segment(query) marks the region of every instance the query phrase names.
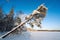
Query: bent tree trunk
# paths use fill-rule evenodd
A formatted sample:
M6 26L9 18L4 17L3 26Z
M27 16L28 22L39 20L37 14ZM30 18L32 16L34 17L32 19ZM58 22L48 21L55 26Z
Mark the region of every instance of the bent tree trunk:
M21 22L19 26L18 24L18 26L14 28L10 31L0 37L0 38L4 38L17 29L22 26L26 23L31 19L34 17L32 15L29 19L24 22Z

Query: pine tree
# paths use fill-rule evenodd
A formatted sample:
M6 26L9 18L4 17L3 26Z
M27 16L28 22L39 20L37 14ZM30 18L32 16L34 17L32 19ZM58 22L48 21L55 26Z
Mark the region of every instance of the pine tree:
M3 31L4 29L4 19L3 21L4 16L1 6L0 9L0 31Z
M7 28L6 26L6 31L9 31L13 28L14 24L14 18L13 20L14 13L14 9L12 8L10 12L6 17L6 22Z
M0 10L0 21L3 17L3 12L1 7Z

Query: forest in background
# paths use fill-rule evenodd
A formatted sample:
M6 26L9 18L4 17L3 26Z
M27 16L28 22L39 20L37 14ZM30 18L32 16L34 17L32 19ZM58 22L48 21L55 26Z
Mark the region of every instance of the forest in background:
M13 28L17 26L17 25L21 23L21 18L19 18L19 17L14 15L14 8L11 8L10 12L6 14L4 13L2 8L0 8L0 30L1 32L5 31L9 31ZM22 13L22 11L19 11L19 13ZM15 17L14 18L14 16L15 16ZM15 24L16 23L18 24Z

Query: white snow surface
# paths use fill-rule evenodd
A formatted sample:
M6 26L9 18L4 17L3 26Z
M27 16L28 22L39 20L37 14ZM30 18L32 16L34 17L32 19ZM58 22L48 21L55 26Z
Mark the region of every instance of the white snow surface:
M1 39L0 40L60 40L60 32L30 32L26 31L28 32L24 32L21 34L11 34L6 37L7 38ZM4 34L5 33L0 33L0 36Z

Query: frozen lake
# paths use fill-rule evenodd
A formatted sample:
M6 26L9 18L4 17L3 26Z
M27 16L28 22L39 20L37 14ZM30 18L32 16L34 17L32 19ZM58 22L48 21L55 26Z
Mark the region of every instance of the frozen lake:
M21 34L11 34L5 38L4 39L0 39L1 40L60 40L60 32L25 32ZM0 35L1 37L1 32Z

